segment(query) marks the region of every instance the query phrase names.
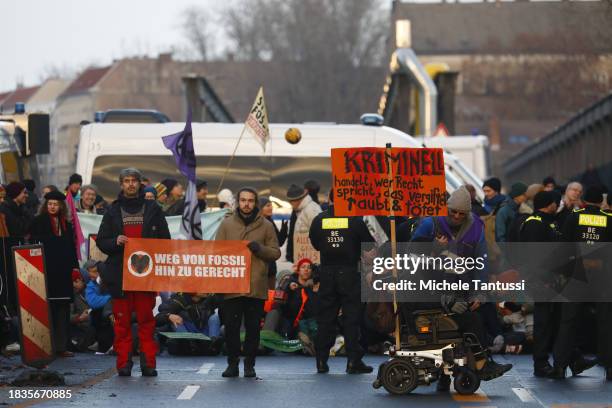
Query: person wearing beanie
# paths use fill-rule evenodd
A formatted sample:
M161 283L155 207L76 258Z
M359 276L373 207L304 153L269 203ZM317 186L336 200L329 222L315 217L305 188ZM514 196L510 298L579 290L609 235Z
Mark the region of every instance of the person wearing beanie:
M33 179L25 179L22 181L26 188L28 193L28 197L25 204L25 208L29 215L33 217L36 215L40 206L40 201L35 192L36 185Z
M167 193L167 198L164 204L164 213L168 216L182 215L184 208L184 190L182 185L178 181L174 179L169 178L160 182L166 187Z
M519 182L512 185L506 201L501 206L497 212L495 220L495 236L496 242L506 242L508 237L508 232L512 223L518 214L519 208L526 200L527 186L523 183Z
M501 182L497 177L493 177L486 180L483 184L482 188L485 196L484 203L483 207L488 214L496 214L499 208L506 199L506 198L501 192Z
M114 350L117 354L116 365L119 376L131 376L133 343L132 338L132 315L136 315L140 348L140 368L143 376L157 376L156 365L156 356L158 347L154 339L155 323L152 310L155 303L156 293L129 291L123 289L123 270L124 248L129 239L136 238L171 239L166 220L160 206L152 200L145 200L141 184L142 176L139 170L132 168L121 170L119 180L120 192L117 199L109 207L103 217L100 225L96 242L99 249L109 257L99 267L100 277L108 292L113 297L112 305L114 320Z
M68 185L66 188L66 195L69 191L72 195L76 203L80 198L79 192L83 182L82 177L80 174L74 173L69 178Z
M294 258L294 244L295 234L306 235L308 234L312 221L322 210L319 204L314 201L309 194L309 190L292 183L288 189L286 197L287 201L291 204L293 211L290 219L286 257L288 261L293 262Z
M250 291L246 293L225 294L222 307L222 319L225 323L225 332L228 360L228 366L222 374L223 377L237 377L239 373L239 366L241 350L240 330L243 319L246 333L243 349L244 361L244 377L256 378L255 365L256 356L259 345L260 321L264 311L264 303L268 296L268 266L271 262L275 262L281 255L275 230L271 223L263 217L258 206L258 195L255 189L248 187L243 187L238 191L237 196L238 207L235 212L223 220L217 231L215 240L235 240L250 241L247 245L252 254L250 269Z
M165 185L160 182L157 182L153 187L155 188L156 192L156 200L159 205L163 208L167 199L167 189Z
M66 196L58 191L52 191L44 195L44 200L38 215L33 220L29 229L29 234L32 242L39 242L43 244L48 286L47 290L52 321L55 353L61 357L70 357L74 355L67 349L70 336L70 303L74 300L73 283L73 277L76 273L80 274L77 257L77 249L73 226L68 217L68 210L65 202Z
M484 222L471 211L471 195L464 185L451 194L447 201L448 216L425 217L414 232L411 241L416 242L432 242L433 250L438 254L449 252L448 256L455 256L476 259L488 259L488 253L484 230ZM473 332L483 346L490 344L483 320L492 310L492 304L486 302L482 295L474 291L457 293L452 292L445 296L440 306L448 313L452 313L452 317L457 323L461 332ZM475 268L465 270L465 274L453 276L455 282L470 282L474 279L488 281L488 271L486 267L481 269ZM500 376L512 368L512 365L502 365L490 360L485 364L484 371L493 378ZM448 391L450 387L450 376L443 375L439 380L437 386L439 391Z
M11 182L6 187L6 200L0 204L0 211L4 216L7 231L10 237L23 240L26 235L33 217L26 211L25 205L27 201L28 193L24 184L20 182Z
M73 296L74 299L70 305L69 316L69 329L70 337L69 341L72 349L79 352L86 352L88 347L92 345L95 341L95 330L91 324L90 313L90 307L85 296L85 284L83 276L79 270L73 270L72 274Z
M233 212L235 205L235 201L233 193L228 189L222 189L217 195L217 199L219 204L219 208L224 209L228 209Z
M156 201L157 199L157 190L152 186L146 186L143 190L144 194L145 194L144 198L147 200L151 200Z
M544 178L542 182L544 192L545 191L552 191L556 190L557 186L555 179L551 176L548 176Z

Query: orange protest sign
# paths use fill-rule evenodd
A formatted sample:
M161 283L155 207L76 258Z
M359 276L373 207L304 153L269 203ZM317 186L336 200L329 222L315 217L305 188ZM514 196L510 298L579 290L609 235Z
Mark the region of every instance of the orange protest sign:
M250 289L250 275L251 253L247 247L248 241L215 241L181 240L143 239L130 238L126 244L124 252L123 275L123 289L135 291L164 291L198 293L248 293Z
M391 148L389 155L384 148L361 147L357 148L336 148L331 150L334 197L334 213L338 216L388 215L392 213L397 216L434 216L447 214L443 150L439 148Z

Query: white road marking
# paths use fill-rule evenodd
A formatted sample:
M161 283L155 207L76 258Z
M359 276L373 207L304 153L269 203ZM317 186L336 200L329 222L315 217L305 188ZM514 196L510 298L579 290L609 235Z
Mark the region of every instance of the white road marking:
M525 403L528 402L535 402L535 400L533 396L529 391L528 389L524 388L512 388L512 390L518 397L521 401Z
M199 374L208 374L213 367L214 367L214 363L204 363L199 369L197 372Z
M200 386L196 385L189 385L185 387L185 388L177 398L177 400L191 400L192 398L200 388Z

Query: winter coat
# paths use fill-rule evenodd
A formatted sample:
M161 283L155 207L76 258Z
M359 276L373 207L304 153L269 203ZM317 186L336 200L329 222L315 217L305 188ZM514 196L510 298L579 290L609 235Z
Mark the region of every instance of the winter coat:
M22 238L27 234L32 218L27 212L25 206L18 206L12 199L8 199L0 205L0 212L5 215L5 221L8 231L10 237Z
M496 216L495 223L495 236L496 242L503 242L507 241L507 235L513 220L517 216L519 207L512 197L508 197L504 203L499 209Z
M191 294L183 293L178 293L171 296L171 298L165 301L159 306L158 313L155 318L157 326L165 325L170 323L169 318L171 314L179 315L184 321L188 321L194 324L198 329L202 329L208 325L208 319L220 305L222 300L221 296L217 295L211 295L204 298L198 303L194 303Z
M216 240L239 240L254 241L260 244L260 250L252 254L251 261L250 288L249 293L242 293L226 294L225 299L233 298L242 296L267 300L268 296L268 263L275 261L280 257L280 251L275 230L271 223L258 213L255 218L250 224L246 225L244 221L240 216L238 210L236 213L229 216L224 219L219 228L216 235Z
M89 306L93 309L103 309L110 301L112 297L108 294L102 293L100 286L94 281L90 280L86 286L86 299Z
M72 300L74 296L72 280L72 269L78 269L78 264L73 226L67 219L64 224L60 225L61 231L61 236L54 235L52 228L50 216L44 213L37 216L33 219L29 229L30 241L34 243L39 242L43 244L44 248L44 254L47 279L47 290L49 300L60 299L64 301Z
M134 199L127 199L120 194L118 199L112 203L103 217L101 222L96 241L98 248L109 257L100 266L100 276L105 287L113 298L119 298L123 296L122 280L123 274L123 265L124 247L117 245L117 237L124 234L123 221L121 209L133 206L139 207L144 206L142 238L170 239L170 234L165 217L160 207L153 200L145 200L143 194Z
M308 233L313 220L318 214L322 212L321 207L315 202L312 199L308 194L303 199L299 206L297 210L297 217L295 227L295 233Z

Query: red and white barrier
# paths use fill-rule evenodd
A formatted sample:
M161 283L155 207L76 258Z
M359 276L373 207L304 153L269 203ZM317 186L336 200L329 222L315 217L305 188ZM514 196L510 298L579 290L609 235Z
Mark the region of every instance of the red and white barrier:
M14 261L17 287L17 295L21 328L22 360L24 364L41 369L54 360L54 354L51 329L51 321L47 293L47 287L43 249L42 245L17 246L12 248Z

